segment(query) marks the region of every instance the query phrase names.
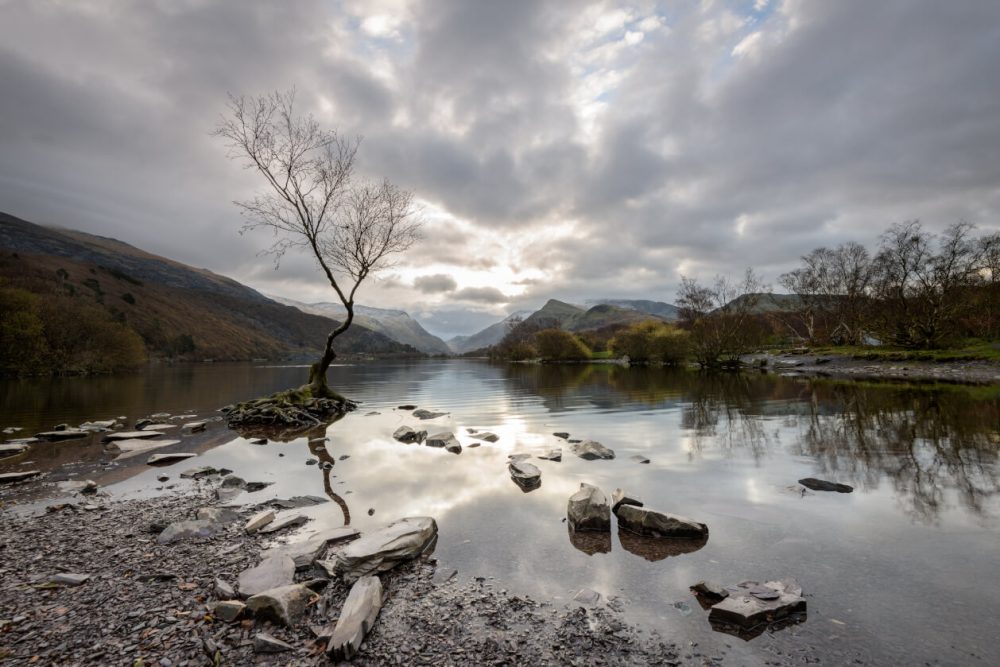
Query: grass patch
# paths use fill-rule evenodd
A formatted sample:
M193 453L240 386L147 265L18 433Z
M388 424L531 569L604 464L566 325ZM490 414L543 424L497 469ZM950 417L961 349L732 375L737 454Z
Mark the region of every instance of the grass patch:
M838 355L861 360L882 361L913 361L938 362L985 361L1000 362L1000 341L970 340L950 348L923 350L919 350L882 346L875 347L861 346L827 346L810 348L808 353L820 355Z

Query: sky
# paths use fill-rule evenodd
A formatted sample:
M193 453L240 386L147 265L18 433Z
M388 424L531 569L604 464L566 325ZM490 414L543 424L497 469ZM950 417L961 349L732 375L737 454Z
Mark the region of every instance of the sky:
M360 176L385 177L414 192L424 221L423 238L399 263L362 287L360 303L406 310L437 335L470 334L514 311L536 308L549 299L642 298L673 302L680 277L736 276L752 265L771 285L812 248L856 240L871 246L889 224L918 218L932 231L962 219L990 231L1000 225L1000 6L997 0L775 0L640 2L565 0L302 0L285 2L200 0L0 0L0 210L36 222L114 237L158 254L235 278L265 293L313 303L335 298L307 255L285 256L279 267L258 253L273 241L264 233L240 235L241 219L233 200L246 198L264 186L258 175L227 159L224 144L212 134L230 93L255 95L295 87L300 108L343 134L363 136L357 164Z

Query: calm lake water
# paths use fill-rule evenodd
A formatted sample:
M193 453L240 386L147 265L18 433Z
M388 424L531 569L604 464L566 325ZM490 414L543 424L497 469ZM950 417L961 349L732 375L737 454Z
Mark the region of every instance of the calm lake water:
M864 384L755 375L724 375L610 366L528 366L451 360L346 364L331 370L331 384L363 405L327 430L332 472L304 462L313 455L305 437L257 447L214 423L206 436L166 449L202 451L200 457L165 469L172 477L195 464L230 468L247 480L275 482L268 489L239 498L246 502L308 494L334 498L308 511L315 527L349 522L363 530L403 516L434 515L441 529L436 554L443 568L457 568L460 577L489 576L496 587L563 604L585 586L621 604L629 618L709 657L723 651L738 664L797 663L818 655L824 664L1000 665L1000 641L996 634L1000 540L997 456L1000 449L1000 393L984 388ZM298 385L305 368L244 365L167 366L129 377L6 381L0 384L0 426L22 426L27 434L59 424L126 415L131 421L155 412L213 414L220 405ZM618 486L640 496L650 508L686 515L710 526L708 543L667 547L614 532L607 543L572 541L565 524L566 500L584 480L610 492ZM714 631L687 587L704 578L727 584L789 576L799 579L809 604L806 622L747 641ZM0 473L26 465L50 470L48 482L83 473L107 486L116 497L163 492L144 456L119 464L93 439L37 445L26 457L0 463ZM562 446L563 462L530 460L543 471L541 488L524 494L509 478L507 455ZM461 454L395 442L390 435L400 425L455 432L465 447ZM553 431L601 442L618 453L613 461L583 461ZM796 480L811 476L854 485L853 494L796 492ZM423 423L395 407L407 402L449 415ZM491 430L500 441L472 448L468 428ZM629 460L636 453L650 458L648 466Z

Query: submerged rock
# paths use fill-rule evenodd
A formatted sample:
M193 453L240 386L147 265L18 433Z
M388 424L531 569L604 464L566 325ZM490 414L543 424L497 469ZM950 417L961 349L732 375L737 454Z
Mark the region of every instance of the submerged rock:
M180 452L173 452L175 453L154 454L147 459L147 465L161 465L170 464L179 461L198 456L196 453Z
M424 444L430 447L443 447L448 451L455 454L461 453L462 447L458 440L452 432L442 432L428 436Z
M630 457L630 460L642 464L649 464L651 460L644 456L636 454Z
M404 425L396 429L393 434L393 438L401 442L408 444L418 443L422 442L427 435L427 431L418 431L408 426Z
M737 585L725 587L729 595L711 607L709 619L713 624L732 624L748 630L764 624L770 624L788 617L806 612L806 601L801 595L803 590L793 578L787 578L779 581L770 581L762 585L755 582L744 582Z
M268 590L288 585L293 583L296 567L293 559L286 555L280 554L262 560L260 564L241 572L238 577L238 590L241 598L248 598Z
M375 576L364 576L354 583L345 602L332 635L327 643L327 654L332 658L343 658L349 660L358 653L365 637L372 628L382 606L383 590L380 580Z
M246 603L246 609L257 618L290 627L297 625L302 618L308 605L315 595L309 588L299 584L291 584L263 591L249 598Z
M119 451L120 453L114 460L123 460L131 458L159 448L179 444L181 440L156 440L128 439L109 442L107 449L110 451Z
M102 441L109 442L113 442L121 440L140 439L145 439L156 438L164 435L163 432L154 430L138 430L134 431L127 431L111 433L104 436Z
M575 455L586 460L609 459L615 459L615 452L596 441L588 440L581 443L574 444L571 449Z
M440 417L445 416L450 413L442 412L434 412L423 409L417 409L411 414L415 417L421 420L425 420L434 419Z
M16 483L39 476L43 473L39 470L25 470L27 471L22 471L0 474L0 484Z
M0 459L20 454L28 450L29 445L25 444L4 444L0 446Z
M61 430L56 430L38 433L34 436L40 440L53 441L58 441L84 438L90 435L90 431L79 429L67 429Z
M592 589L584 588L577 592L573 597L573 601L588 605L592 605L597 603L601 600L601 595Z
M611 510L607 497L599 488L585 483L581 483L580 489L569 498L567 510L567 517L570 528L575 531L610 531L611 519L610 521Z
M207 422L203 421L197 421L193 422L185 423L182 428L187 431L193 433L205 431L207 427Z
M540 453L542 454L537 454L537 458L544 460L548 460L556 462L561 462L562 458L562 448L553 448Z
M199 479L205 477L219 474L219 470L211 466L199 466L199 467L186 470L180 473L180 478Z
M514 460L509 463L508 467L512 480L525 492L537 489L541 484L541 472L535 465L519 460Z
M354 581L364 576L386 571L395 567L398 563L416 558L432 549L436 543L438 529L435 520L429 517L408 517L394 522L382 528L369 533L335 553L331 561L323 561L324 567L328 572L332 570L348 581Z
M494 433L486 431L488 432L479 432L471 434L471 437L491 443L495 443L499 440L499 436Z
M568 439L570 434L567 432L554 432L553 435L554 436L558 438L564 439Z
M699 523L682 516L658 512L653 510L626 504L618 505L615 512L620 528L640 535L654 537L698 538L707 536L708 528L705 524Z
M814 491L822 491L842 493L850 493L854 490L852 486L847 485L814 478L806 478L798 480L798 483Z

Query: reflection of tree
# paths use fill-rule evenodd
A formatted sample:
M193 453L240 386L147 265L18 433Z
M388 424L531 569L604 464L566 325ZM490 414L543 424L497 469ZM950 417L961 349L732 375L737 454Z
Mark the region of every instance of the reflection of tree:
M318 467L322 473L324 490L327 495L341 508L344 518L344 525L349 526L351 522L350 510L345 499L332 489L332 471L337 460L327 451L325 438L326 426L316 428L306 434L309 450L320 462Z
M985 514L987 501L1000 492L996 471L1000 441L997 435L1000 422L1000 403L997 399L973 400L968 389L903 386L879 386L845 383L815 382L813 386L809 424L800 436L798 452L816 458L822 472L837 472L839 477L851 478L856 486L873 488L884 474L888 477L908 513L923 521L934 521L944 507L946 488L953 488L964 507L977 515ZM831 403L840 407L841 414L831 414L822 407Z
M717 373L701 372L687 374L688 378L682 415L682 426L692 432L694 445L699 452L707 439L717 442L726 452L746 448L757 462L766 454L771 440L765 431L761 415L766 413L766 404L784 390L796 387L769 375L754 375L735 373Z

